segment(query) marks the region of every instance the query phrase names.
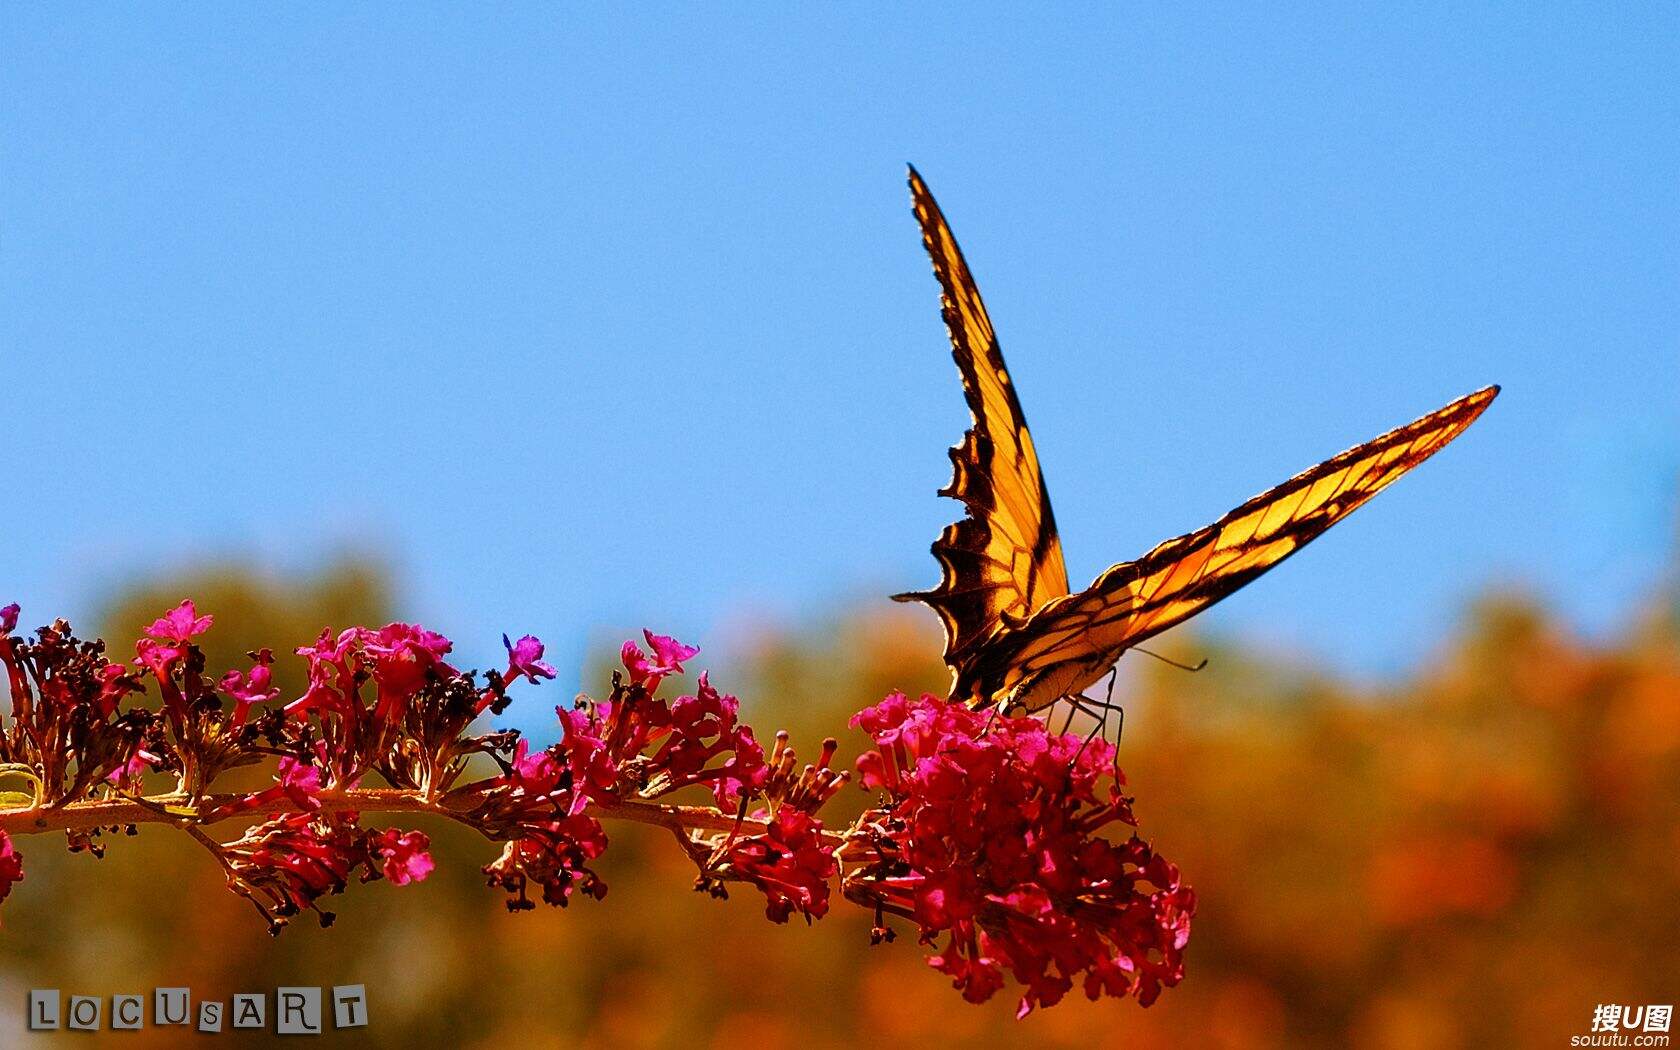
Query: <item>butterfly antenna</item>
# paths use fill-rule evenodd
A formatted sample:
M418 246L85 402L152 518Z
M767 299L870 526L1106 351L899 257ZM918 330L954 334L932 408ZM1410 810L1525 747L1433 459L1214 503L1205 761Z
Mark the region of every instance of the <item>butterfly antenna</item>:
M1176 668L1193 673L1203 670L1209 663L1208 659L1204 658L1193 666L1172 659L1139 646L1133 646L1132 650L1151 657Z

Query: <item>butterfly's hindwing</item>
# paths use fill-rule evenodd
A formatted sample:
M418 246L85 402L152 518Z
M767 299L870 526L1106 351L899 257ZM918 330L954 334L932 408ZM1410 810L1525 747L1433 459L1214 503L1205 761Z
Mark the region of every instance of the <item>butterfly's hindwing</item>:
M927 188L912 169L911 184L914 208L941 289L943 313L973 421L962 441L951 449L952 479L940 493L963 501L968 516L945 529L932 548L943 574L935 590L897 596L902 600L920 600L934 608L944 622L947 638L945 659L955 670L989 640L1023 622L1047 601L1067 593L1067 578L1061 548L1035 450L990 321L956 241Z

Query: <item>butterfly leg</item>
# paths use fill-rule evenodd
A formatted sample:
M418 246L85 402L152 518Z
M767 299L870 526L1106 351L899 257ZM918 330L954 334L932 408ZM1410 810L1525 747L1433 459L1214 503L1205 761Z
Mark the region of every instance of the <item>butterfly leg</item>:
M1100 701L1082 694L1065 698L1070 704L1069 716L1063 730L1065 734L1075 712L1087 714L1096 719L1096 723L1086 736L1073 760L1075 765L1093 739L1106 732L1109 713L1117 715L1117 732L1115 746L1115 766L1118 771L1118 752L1119 738L1123 734L1124 708L1112 702L1112 695L1117 673L1117 667L1111 671L1108 689L1104 699Z
M1091 730L1085 737L1079 749L1069 764L1070 771L1077 765L1085 750L1089 745L1106 727L1106 712L1099 709L1095 711L1087 709L1078 701L1082 698L1069 697L1070 711L1069 721L1071 722L1072 711L1080 711L1091 715L1097 719Z
M1083 694L1073 695L1064 698L1069 704L1069 714L1063 729L1064 734L1069 730L1074 713L1083 713L1091 716L1097 720L1096 724L1086 737L1075 757L1075 763L1093 738L1106 732L1108 718L1111 712L1116 716L1117 729L1116 733L1114 763L1118 773L1118 751L1123 732L1125 712L1123 706L1113 702L1113 692L1117 681L1118 665L1110 669L1109 679L1104 698L1099 700Z
M1079 698L1075 696L1063 697L1068 703L1068 713L1060 734L1065 735L1070 732L1072 723L1076 714L1085 710L1078 702Z
M1115 742L1115 757L1116 769L1118 769L1118 752L1123 735L1124 719L1125 712L1123 706L1113 704L1112 696L1117 680L1118 668L1117 662L1110 670L1109 679L1105 695L1104 710L1113 710L1117 712L1117 730Z
M1061 699L1068 705L1068 712L1061 732L1064 736L1070 731L1075 715L1081 713L1091 715L1092 717L1103 718L1102 712L1112 708L1111 700L1114 683L1114 677L1117 672L1116 667L1111 673L1107 696L1104 702L1098 702L1083 693L1065 695Z
M1112 762L1114 775L1118 779L1120 773L1119 760L1119 750L1123 736L1125 712L1124 706L1113 703L1113 692L1117 681L1118 667L1117 663L1111 668L1103 706L1106 715L1107 711L1112 710L1117 713L1117 728Z

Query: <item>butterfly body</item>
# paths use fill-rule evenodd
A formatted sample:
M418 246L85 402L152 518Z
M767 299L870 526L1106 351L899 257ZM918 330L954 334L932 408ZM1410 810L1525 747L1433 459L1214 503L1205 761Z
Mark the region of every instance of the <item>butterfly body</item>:
M943 313L974 424L950 453L954 475L940 494L962 500L969 514L943 531L932 547L943 576L935 590L894 596L927 604L939 614L946 631L945 661L953 673L952 700L974 706L1035 711L1078 693L1102 678L1126 650L1197 613L1270 569L1462 433L1497 396L1498 386L1487 387L1308 469L1235 508L1212 525L1164 542L1139 559L1110 566L1085 590L1071 593L1060 541L1033 443L989 318L949 226L919 175L910 169L913 206L942 291Z
M1103 678L1124 652L1124 645L1108 648L1094 647L1091 654L1052 661L1040 666L1028 666L1022 659L1021 644L1030 636L1013 633L1006 635L964 674L956 677L951 698L976 708L999 707L1005 710L1039 710L1066 696L1077 695Z

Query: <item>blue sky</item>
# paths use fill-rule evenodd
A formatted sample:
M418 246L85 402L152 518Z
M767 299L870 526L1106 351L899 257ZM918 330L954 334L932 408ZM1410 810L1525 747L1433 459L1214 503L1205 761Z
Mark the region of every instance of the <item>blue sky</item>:
M1506 393L1466 438L1292 561L1205 617L1209 627L1380 673L1428 651L1467 598L1491 583L1525 582L1593 631L1612 626L1672 558L1680 464L1680 17L1672 5L1436 5L1106 14L994 7L756 9L713 18L682 6L582 15L545 7L375 7L12 9L0 35L0 362L8 493L0 586L34 621L87 614L121 582L210 558L244 557L282 572L306 569L346 546L383 550L403 576L405 612L456 636L470 663L491 661L502 629L539 632L568 668L599 629L648 623L715 647L755 621L801 620L937 578L926 546L957 506L934 496L966 418L903 186L903 163L914 160L941 199L989 301L1038 440L1076 584L1327 456L1490 381Z

